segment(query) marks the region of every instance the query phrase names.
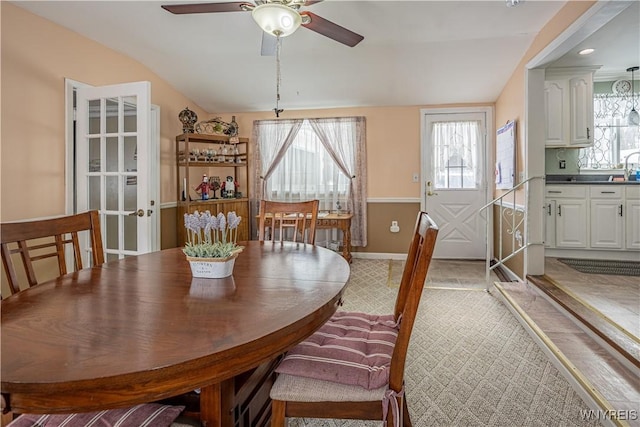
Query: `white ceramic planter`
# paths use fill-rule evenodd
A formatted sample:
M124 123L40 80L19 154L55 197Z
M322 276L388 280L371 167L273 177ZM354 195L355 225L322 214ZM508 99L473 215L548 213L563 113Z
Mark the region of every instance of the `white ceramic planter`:
M190 264L193 277L198 278L222 278L230 276L233 272L235 261L240 252L239 251L226 258L208 258L186 257Z

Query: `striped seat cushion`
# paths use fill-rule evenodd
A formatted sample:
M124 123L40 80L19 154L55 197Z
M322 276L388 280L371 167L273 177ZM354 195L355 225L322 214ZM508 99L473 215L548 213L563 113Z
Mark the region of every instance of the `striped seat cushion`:
M107 410L87 413L63 414L22 414L6 426L8 427L124 427L169 427L182 411L185 406L173 406L154 403L146 403L127 408Z
M275 372L350 385L355 385L368 389L376 389L388 383L391 358L398 333L398 325L392 314L383 316L352 312L338 312L324 325L310 337L290 350L277 368Z

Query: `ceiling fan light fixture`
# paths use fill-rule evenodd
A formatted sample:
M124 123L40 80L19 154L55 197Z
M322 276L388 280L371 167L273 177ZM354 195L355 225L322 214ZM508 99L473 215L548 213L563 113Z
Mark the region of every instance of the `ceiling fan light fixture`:
M252 11L252 17L261 28L265 32L277 37L285 37L293 33L298 29L302 22L302 18L297 11L287 6L277 3L265 3L255 7Z

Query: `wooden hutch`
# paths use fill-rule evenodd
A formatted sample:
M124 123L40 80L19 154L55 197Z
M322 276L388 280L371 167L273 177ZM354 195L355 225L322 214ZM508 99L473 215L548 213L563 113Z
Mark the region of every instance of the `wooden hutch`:
M238 241L245 241L251 239L250 227L248 191L249 187L248 158L248 138L231 137L224 135L212 135L192 133L186 133L176 136L177 186L177 245L182 247L185 243L184 213L188 213L210 211L212 215L234 211L243 218L238 229ZM218 179L221 185L225 182L227 177L231 177L239 184L233 195L228 197L222 197L223 193L221 189L210 191L210 199L204 200L195 190L202 181L204 174L212 181Z

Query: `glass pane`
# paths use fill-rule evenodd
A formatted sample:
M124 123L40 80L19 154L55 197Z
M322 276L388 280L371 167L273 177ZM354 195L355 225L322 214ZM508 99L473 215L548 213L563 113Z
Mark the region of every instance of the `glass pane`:
M123 190L124 200L124 205L123 209L128 212L132 211L137 210L137 176L129 175L124 177L124 186Z
M131 172L133 171L137 171L137 136L129 136L124 138L124 165L125 171Z
M89 165L88 172L100 172L101 165L100 138L89 138L88 142L89 146Z
M106 143L106 172L119 172L118 163L118 137L108 137L105 139Z
M100 99L96 100L89 100L89 134L100 134Z
M123 98L124 106L124 132L137 132L137 117L136 112L137 100L135 96L131 96Z
M113 254L110 253L106 254L106 262L113 261L113 260L117 260L119 259L119 255L117 254Z
M117 133L119 129L118 124L118 99L106 99L106 133Z
M137 220L138 216L124 216L124 249L126 250L137 251Z
M118 176L106 176L105 179L106 206L106 210L116 211L119 210L119 206L118 201L119 201L118 186Z
M478 148L480 144L480 138L478 122L474 121L462 121L458 122L442 122L434 123L432 133L434 145L434 157L435 189L463 189L478 188L481 182L478 178L480 173L479 166Z
M88 197L89 201L88 205L90 210L101 210L100 201L100 177L96 176L90 176L89 179L88 191L89 191Z
M105 246L107 249L111 249L118 250L118 234L119 236L118 227L118 215L105 215L106 222L105 225Z

